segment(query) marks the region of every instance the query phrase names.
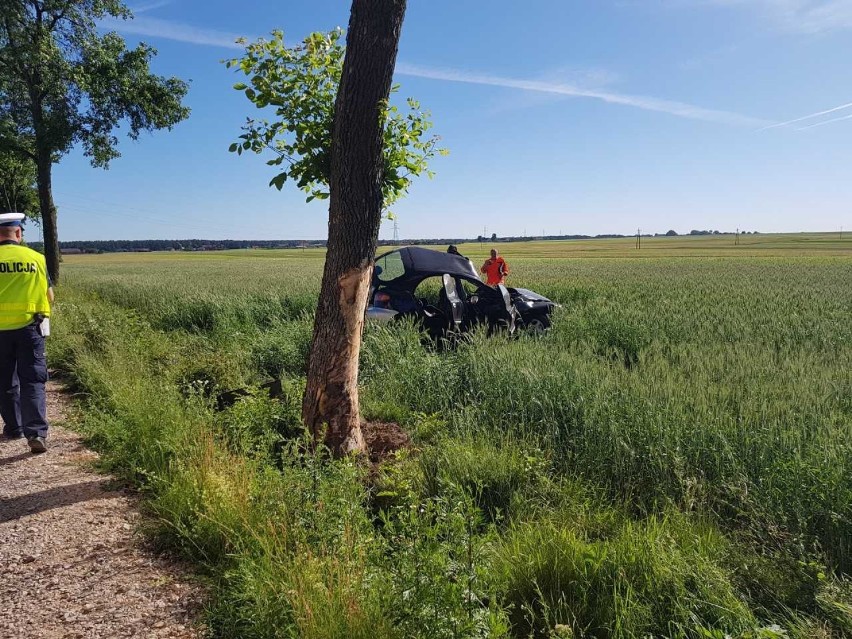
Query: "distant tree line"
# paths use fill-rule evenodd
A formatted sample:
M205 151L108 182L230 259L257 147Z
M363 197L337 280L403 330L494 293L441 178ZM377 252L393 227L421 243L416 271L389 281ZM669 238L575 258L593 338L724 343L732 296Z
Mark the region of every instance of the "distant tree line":
M522 236L512 236L498 237L496 233L493 233L490 238L479 235L475 240L469 239L461 239L453 240L452 243L479 242L514 242L537 241L562 240L607 239L633 237L633 235L613 234L583 235L585 234ZM423 244L436 243L434 244L447 243L443 240L422 240ZM422 243L418 239L415 243Z
M715 230L691 230L688 235L694 236L713 235L732 234L734 233ZM663 234L655 233L654 237L671 236L677 236L679 235L675 230L670 230ZM740 235L753 234L759 234L759 231L738 231Z
M691 230L688 234L694 236L709 235L734 234L730 232L724 232L717 230ZM750 233L751 232L745 231L739 231L740 234L758 234L757 230Z
M313 248L326 246L326 240L229 240L184 239L180 240L101 240L67 241L60 242L60 249L64 252L99 253L165 251L209 251L243 249ZM612 234L585 235L581 234L563 235L517 236L498 237L496 232L489 237L479 236L475 239L459 237L437 238L411 238L395 242L391 240L379 240L377 245L385 247L399 245L439 245L460 244L474 242L522 242L527 241L609 239L635 237L634 235ZM715 230L692 230L687 235L719 235L725 233ZM673 229L665 233L644 234L645 237L679 236ZM44 250L41 241L27 244L36 250Z
M279 240L219 240L197 239L184 239L180 240L104 240L66 241L60 242L60 249L64 251L71 250L86 253L132 252L163 251L206 251L257 248L292 248L325 246L325 241ZM42 250L42 242L32 242L27 244L36 250Z

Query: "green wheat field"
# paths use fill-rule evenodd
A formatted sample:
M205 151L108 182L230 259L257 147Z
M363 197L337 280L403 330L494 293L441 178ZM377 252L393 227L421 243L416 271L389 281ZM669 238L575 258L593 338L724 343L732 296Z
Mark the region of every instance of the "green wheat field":
M434 349L411 325L367 326L361 360L362 410L367 420L399 423L414 444L378 466L330 458L309 446L299 424L301 392L324 255L319 249L67 256L64 263L48 356L82 398L78 421L105 467L141 490L149 517L146 532L162 549L193 561L210 592L206 617L214 637L253 638L514 637L763 639L852 637L852 236L802 234L691 237L630 239L461 245L477 265L495 245L511 265L510 285L531 288L562 304L547 335L490 338L478 333L454 349ZM220 412L214 399L223 390L255 386L277 377L284 379L285 399L273 401L258 391Z

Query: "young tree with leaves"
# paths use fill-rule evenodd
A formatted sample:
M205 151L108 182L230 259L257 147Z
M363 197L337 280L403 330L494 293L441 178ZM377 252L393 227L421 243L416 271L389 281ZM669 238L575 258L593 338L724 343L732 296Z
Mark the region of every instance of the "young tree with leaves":
M230 145L230 152L272 153L269 166L281 167L269 184L280 190L288 180L295 181L297 186L308 194L307 201L328 198L331 168L332 133L336 101L346 50L341 42L343 30L337 29L328 33L314 32L293 48L285 46L283 31L274 31L270 40L262 39L247 45L245 57L226 61L226 66L242 71L250 81L234 84L259 109L274 109L275 120L248 118L238 141ZM422 112L417 101L409 97L405 113L395 105L383 103L383 159L382 176L383 206L388 207L405 195L414 178L422 174L433 175L427 168L428 161L436 154L446 154L446 150L438 148L439 137L427 135L432 126L428 112ZM389 92L396 93L400 87L394 84Z
M46 261L51 276L56 282L59 272L59 252L56 213L52 192L52 167L79 142L94 166L106 168L111 160L119 156L114 130L120 125L126 126L130 139L137 139L142 131L170 128L188 116L189 110L180 103L189 88L182 80L157 76L150 73L149 64L156 51L144 43L131 50L127 49L124 40L114 32L99 34L95 23L105 17L130 19L133 15L120 0L4 0L0 5L0 152L12 152L36 165L39 204L44 232Z
M406 113L388 103L391 84L406 0L353 0L344 56L340 31L311 35L293 49L285 46L282 32L274 32L272 40L249 44L244 57L227 63L249 75L249 82L235 85L259 108L275 108L275 121L249 119L232 151L274 152L269 165L283 168L269 183L280 189L289 178L308 194L308 200L330 198L328 249L314 329L303 409L303 421L337 456L364 450L358 403L358 365L364 316L381 219L387 207L406 193L414 177L428 172L427 163L437 153L447 153L437 146L439 138L426 136L432 124L417 102L409 99Z

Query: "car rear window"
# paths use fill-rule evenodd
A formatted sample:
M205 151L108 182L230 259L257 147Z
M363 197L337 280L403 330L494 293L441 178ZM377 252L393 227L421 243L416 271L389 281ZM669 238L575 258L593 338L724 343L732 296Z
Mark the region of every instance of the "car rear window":
M383 256L376 260L376 264L375 275L377 279L384 282L388 282L402 276L405 272L404 267L400 253L396 252L392 252Z

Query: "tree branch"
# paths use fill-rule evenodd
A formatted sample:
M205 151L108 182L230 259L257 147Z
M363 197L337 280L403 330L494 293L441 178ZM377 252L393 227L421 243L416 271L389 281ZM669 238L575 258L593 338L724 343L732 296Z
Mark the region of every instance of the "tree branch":
M61 20L65 18L67 12L70 7L67 4L64 9L62 9L60 13L53 16L48 29L49 32L53 32L56 26Z
M266 144L267 149L272 151L280 157L285 159L291 164L295 163L295 158L283 151L277 148L270 143Z

